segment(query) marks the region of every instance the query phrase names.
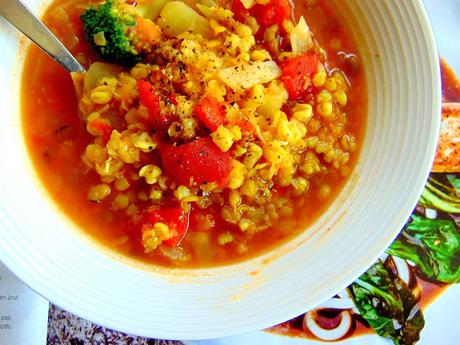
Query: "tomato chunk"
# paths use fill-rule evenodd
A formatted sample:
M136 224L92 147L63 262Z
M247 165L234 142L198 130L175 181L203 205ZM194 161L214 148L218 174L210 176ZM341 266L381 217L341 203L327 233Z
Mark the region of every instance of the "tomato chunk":
M297 100L302 97L307 93L310 82L311 75L317 70L318 58L316 54L312 53L307 53L291 58L280 64L282 70L282 74L281 78L287 91L288 91L290 100Z
M241 22L244 22L245 16L248 12L251 16L255 17L259 25L264 29L265 29L275 24L282 26L283 20L291 18L291 7L288 0L270 0L266 5L257 4L250 8L249 10L245 8L240 0L232 0L232 10L235 16L235 19Z
M268 4L265 5L257 4L250 9L251 15L255 17L259 25L260 25L264 28L267 28L275 24L282 26L283 20L291 18L291 7L288 0L270 0Z
M143 105L148 108L151 116L157 116L160 112L160 98L157 93L154 87L150 82L143 80L137 80L137 84L139 92L140 102Z
M217 182L221 185L226 183L231 170L231 155L226 152L222 152L214 143L210 137L204 137L187 143L180 146L175 146L167 144L161 144L159 147L161 159L164 167L168 174L182 184L189 185L191 178L197 183Z
M220 125L224 125L225 121L225 109L222 103L213 97L205 97L196 105L195 109L195 113L199 120L204 123L206 127L212 131L215 131Z
M160 209L148 211L148 212L145 218L146 223L151 223L153 224L159 222L166 224L169 228L171 230L175 232L174 236L162 242L169 246L177 246L185 234L188 229L189 225L189 213L185 213L180 207L164 207Z
M244 22L245 16L248 12L248 11L243 5L241 1L242 0L233 0L232 3L232 11L234 14L234 16L237 21Z
M144 106L149 110L149 117L147 121L149 125L156 129L167 129L171 125L174 120L174 116L170 114L165 114L161 112L160 105L160 97L157 92L154 86L150 82L143 80L139 80L137 84L139 92L140 103Z

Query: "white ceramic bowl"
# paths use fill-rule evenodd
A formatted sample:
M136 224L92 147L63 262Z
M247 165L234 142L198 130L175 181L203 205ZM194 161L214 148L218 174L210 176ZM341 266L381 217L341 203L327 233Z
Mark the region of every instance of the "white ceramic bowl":
M31 166L22 137L19 109L19 86L24 56L24 45L19 43L19 35L2 21L0 25L1 73L0 146L2 150L0 174L0 258L17 276L50 301L74 313L99 324L134 334L153 337L184 339L213 338L256 330L287 320L315 306L352 282L378 257L394 238L414 207L428 174L435 150L440 118L440 75L435 43L421 0L398 1L332 0L339 13L348 13L343 19L360 45L368 85L369 115L361 158L349 182L328 211L308 230L280 248L261 257L233 266L202 270L147 269L102 250L78 231L47 197ZM28 0L28 4L39 12L50 0Z

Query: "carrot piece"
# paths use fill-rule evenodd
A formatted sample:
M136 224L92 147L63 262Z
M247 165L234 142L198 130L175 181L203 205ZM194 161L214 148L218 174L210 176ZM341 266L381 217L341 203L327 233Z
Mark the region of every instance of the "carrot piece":
M161 31L158 25L157 25L150 20L144 18L139 15L136 19L136 25L135 30L137 39L144 43L151 43L158 42L161 37Z

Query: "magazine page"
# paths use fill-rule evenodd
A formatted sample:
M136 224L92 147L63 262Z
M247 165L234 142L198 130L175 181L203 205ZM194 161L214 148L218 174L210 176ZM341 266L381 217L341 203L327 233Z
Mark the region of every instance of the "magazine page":
M29 288L12 274L1 262L0 265L0 344L31 345L40 345L45 344L47 333L48 307L49 303Z

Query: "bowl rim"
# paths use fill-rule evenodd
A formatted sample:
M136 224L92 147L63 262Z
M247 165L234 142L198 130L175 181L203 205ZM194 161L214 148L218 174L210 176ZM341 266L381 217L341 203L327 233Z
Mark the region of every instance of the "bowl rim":
M11 271L33 289L47 299L68 310L87 319L98 323L98 320L94 320L91 314L75 305L70 304L56 296L50 296L44 288L21 267L21 263L17 262L7 255L5 251L0 251L0 258ZM431 54L428 58L431 62L432 74L435 83L435 87L438 91L433 107L433 114L439 106L440 113L441 101L440 72L434 36L421 0L413 0L413 3L417 4L419 12L418 14L422 25L426 31L424 37L429 45ZM394 221L400 224L395 228L393 236L387 235L386 248L397 234L407 218L405 215ZM132 334L134 333L145 336L152 336L140 330L124 329L117 324L104 323L109 327L122 330ZM423 189L424 184L418 184L414 190L412 198L406 202L415 205ZM355 269L348 279L341 284L345 287L361 274L363 270L359 269ZM420 177L422 180L426 180L430 171L431 165L426 164L426 166L422 167ZM374 253L367 256L362 261L370 264L377 259L380 253ZM432 148L430 152L430 158L424 162L433 160L435 152L436 143L436 139L430 138ZM291 307L291 317L301 313L305 311L305 307L300 306L294 310ZM285 319L279 319L274 323L285 321ZM225 335L230 335L240 333L240 331L231 333ZM251 329L244 329L243 331L254 330L253 326ZM260 324L262 328L270 325ZM439 122L438 127L435 132L439 132ZM2 247L3 243L0 243L0 247ZM433 66L433 61L436 62Z

